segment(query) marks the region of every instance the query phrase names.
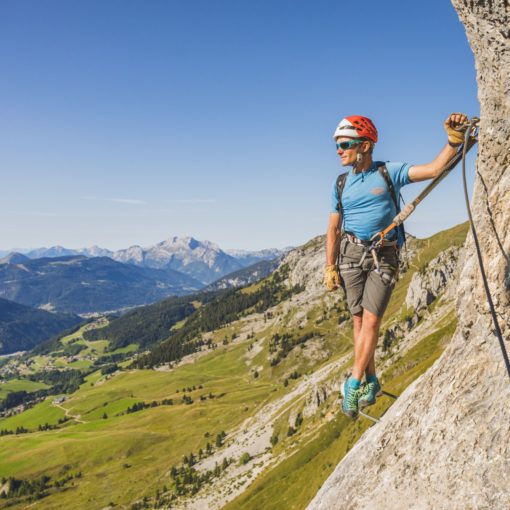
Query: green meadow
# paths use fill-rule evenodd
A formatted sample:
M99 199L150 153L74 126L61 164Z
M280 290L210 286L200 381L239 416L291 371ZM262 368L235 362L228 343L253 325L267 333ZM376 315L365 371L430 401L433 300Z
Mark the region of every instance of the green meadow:
M41 382L36 382L26 379L11 379L6 381L0 381L0 400L5 398L8 393L16 391L23 391L32 392L50 387L46 384Z
M0 419L0 429L10 430L14 430L18 427L22 426L30 430L37 429L38 425L43 425L47 423L54 425L58 423L58 420L64 417L65 413L61 408L57 407L52 404L54 396L51 396L20 414L6 418Z
M180 464L183 456L205 447L221 431L229 432L263 405L293 388L293 380L285 389L279 374L285 367L267 367L267 353L263 351L254 358L254 364L266 365L258 377L254 378L244 360L247 343L219 348L196 361L168 372L152 370L138 370L118 373L107 380L95 373L62 405L73 416L79 416L85 423L68 422L60 429L0 438L0 476L15 476L19 478L35 478L43 474L57 477L63 465L71 465L71 472L82 471L82 476L71 489L52 494L38 501L38 508L101 508L111 502L126 505L171 484L168 473L171 466ZM298 441L297 451L281 464L259 477L242 496L225 508L263 508L304 508L340 460L371 423L361 419L353 423L339 413L332 421L322 426L313 417L302 426L303 431L316 427L316 432L302 441L299 431L291 440ZM445 340L455 327L454 319L448 326L423 340L396 363L384 378L386 390L398 393L427 368L441 353ZM32 430L42 423L55 423L64 416L64 411L52 404L52 397L29 410L0 422L0 428L11 428L22 425ZM175 404L145 409L136 413L119 415L135 402L161 400L170 397ZM383 398L370 411L376 416L381 415L391 403L391 399ZM184 392L195 400L190 406L181 402ZM286 448L283 429L279 449ZM211 394L215 397L201 401L199 396ZM293 364L291 358L283 361ZM194 386L195 390L182 392ZM311 483L302 484L304 478Z
M0 476L15 476L19 478L34 478L44 474L56 477L63 465L71 465L73 470L82 470L82 477L73 489L51 495L37 502L39 508L95 508L106 506L110 501L120 504L126 504L171 483L166 474L172 465L178 465L184 455L203 449L222 431L229 432L282 389L282 385L262 377L254 379L244 361L245 344L220 348L195 362L172 371L141 370L119 373L107 380L91 377L63 405L73 417L79 414L84 423L67 423L63 429L0 437ZM33 430L37 425L59 420L65 413L52 405L50 398L25 413L0 421L0 428L10 428L20 425ZM135 413L116 416L135 402L159 400L170 397L175 404L146 409ZM183 388L195 386L195 390L184 392L195 401L190 405L182 403ZM200 394L214 397L200 400ZM105 412L108 418L102 418Z

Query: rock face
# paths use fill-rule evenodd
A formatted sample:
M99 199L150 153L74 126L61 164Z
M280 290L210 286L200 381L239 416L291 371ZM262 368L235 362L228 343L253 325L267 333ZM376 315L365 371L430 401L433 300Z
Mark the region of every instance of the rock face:
M313 510L350 509L501 509L510 507L510 382L493 329L471 235L469 235L458 289L457 310L459 325L452 341L439 360L404 392L379 424L369 430L338 466L308 507ZM510 325L509 311L510 277L509 265L510 237L508 229L510 217L510 10L507 1L497 0L488 2L453 0L475 55L481 112L481 131L478 150L477 175L472 202L472 208L490 287L508 349Z
M312 295L318 295L323 294L324 290L323 277L323 271L325 260L325 236L318 236L302 247L291 251L284 259L283 263L288 265L292 268L289 277L290 285L301 285L306 287L306 291Z
M451 247L443 252L429 263L424 273L419 272L415 273L409 285L405 303L408 308L413 308L416 312L420 312L433 302L436 297L445 289L446 285L454 274L457 268L457 263L461 249L458 247Z

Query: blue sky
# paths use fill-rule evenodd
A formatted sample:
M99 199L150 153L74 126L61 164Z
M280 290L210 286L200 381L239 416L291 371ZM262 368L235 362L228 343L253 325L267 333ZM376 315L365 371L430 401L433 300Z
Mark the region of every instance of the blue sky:
M134 1L125 0L39 1L4 0L0 5L0 229L0 249L60 245L74 248L96 244L112 249L152 244L174 235L188 235L217 242L221 247L253 249L299 245L326 230L331 185L341 169L331 136L340 117L356 113L372 117L381 135L374 154L375 159L424 163L432 159L446 141L442 122L452 110L478 115L474 59L458 16L449 2L368 1L363 3L321 0ZM407 223L407 230L422 237L466 220L459 168L421 205ZM404 198L412 199L423 187L417 184L404 188Z

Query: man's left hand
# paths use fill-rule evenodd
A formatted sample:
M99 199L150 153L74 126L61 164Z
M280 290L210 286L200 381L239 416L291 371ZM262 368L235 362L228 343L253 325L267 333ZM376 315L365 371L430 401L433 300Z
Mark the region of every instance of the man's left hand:
M337 289L341 284L341 278L337 266L334 264L330 265L327 265L324 270L324 283L328 289L328 290L332 291Z
M460 145L464 142L464 136L465 128L462 127L467 123L468 119L467 115L460 113L453 113L444 121L444 127L447 133L448 137L448 142L452 147L456 147Z

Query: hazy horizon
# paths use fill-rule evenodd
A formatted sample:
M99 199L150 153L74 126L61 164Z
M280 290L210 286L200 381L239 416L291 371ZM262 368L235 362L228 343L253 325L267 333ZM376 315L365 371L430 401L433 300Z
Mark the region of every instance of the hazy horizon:
M7 249L0 247L0 253L4 253L6 254L14 252L25 253L39 249L48 249L56 247L59 247L71 250L81 250L96 247L114 252L136 246L139 246L143 248L149 248L164 241L175 237L184 238L189 237L195 239L200 242L209 242L218 246L223 251L243 251L254 252L258 251L276 249L278 250L293 249L305 244L316 236L314 236L299 245L273 246L269 246L253 249L249 249L234 247L225 247L211 239L200 239L194 236L170 236L150 245L143 245L139 243L135 243L128 246L121 246L118 248L112 248L105 246L95 244L91 245L74 246L54 245L47 245L35 246L27 248L22 247L10 248ZM448 228L445 228L426 236L416 236L413 232L405 231L409 234L420 239L427 238ZM318 235L325 235L325 232L317 234Z

